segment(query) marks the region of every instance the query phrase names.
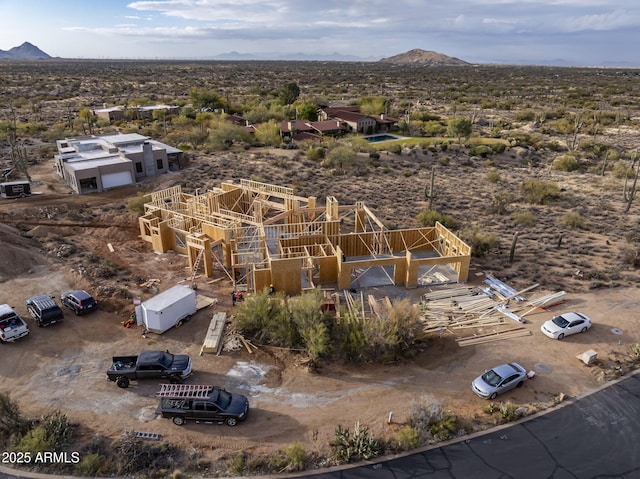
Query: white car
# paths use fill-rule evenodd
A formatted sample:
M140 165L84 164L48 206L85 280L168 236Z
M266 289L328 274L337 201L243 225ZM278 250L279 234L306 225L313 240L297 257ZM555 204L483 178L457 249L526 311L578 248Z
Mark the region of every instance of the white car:
M590 319L584 314L576 312L568 312L554 317L550 320L546 321L541 327L541 331L547 336L553 339L558 339L560 340L567 336L577 333L582 333L591 328L592 324Z

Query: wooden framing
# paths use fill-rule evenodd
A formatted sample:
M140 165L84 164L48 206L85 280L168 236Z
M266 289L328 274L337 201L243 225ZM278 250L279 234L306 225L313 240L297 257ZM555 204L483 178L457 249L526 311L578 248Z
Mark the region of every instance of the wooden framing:
M439 222L433 227L396 230L388 230L363 202L345 206L332 196L327 196L325 207L317 207L315 197L304 198L295 195L293 189L244 179L238 183L224 182L220 186L203 194L188 195L178 186L151 193L151 200L145 204L145 214L139 218L140 236L158 252L173 250L187 255L190 268L201 267L205 276L212 276L215 263L219 263L233 279L235 289L257 292L271 286L290 295L326 284L343 289L351 287L353 271L359 268L392 267L393 273L390 277L394 284L409 287L417 287L419 268L446 264L455 272L457 282L465 282L468 278L471 248ZM202 267L196 260L202 250Z

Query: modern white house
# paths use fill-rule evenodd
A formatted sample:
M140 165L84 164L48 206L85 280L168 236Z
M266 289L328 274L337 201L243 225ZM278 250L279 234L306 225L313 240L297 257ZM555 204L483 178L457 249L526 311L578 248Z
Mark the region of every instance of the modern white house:
M168 172L172 164L180 165L182 151L137 133L124 134L114 133L103 135L93 135L57 140L58 153L55 157L55 166L57 172L71 189L79 194L104 191L116 187L134 184L146 178L156 176Z

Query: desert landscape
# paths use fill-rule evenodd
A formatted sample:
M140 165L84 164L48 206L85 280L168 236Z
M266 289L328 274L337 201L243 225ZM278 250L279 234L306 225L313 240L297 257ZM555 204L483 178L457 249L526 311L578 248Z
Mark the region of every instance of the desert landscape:
M0 275L3 284L1 300L29 318L23 300L37 293L58 296L67 289L85 288L99 300L100 311L80 318L67 311L63 324L39 329L29 317L30 336L2 347L2 391L15 399L26 416L37 417L59 410L75 424L84 448L80 455L107 454L129 429L161 434L164 460L134 472L208 477L277 472L263 457L276 456L299 442L307 453L306 468L334 465L331 447L337 426L367 425L371 435L388 440L387 452L399 451L398 434L406 426L413 404L426 398L457 417L456 435L468 434L501 422L471 390L470 381L484 370L506 361L516 361L537 374L522 387L499 397L499 403L511 402L530 414L588 392L634 367L634 348L640 341L637 322L639 207L628 192L636 167L638 106L636 92L629 87L636 72L524 68L441 68L422 75L413 68L359 65L368 75L355 75L347 64L327 69L324 81L317 80L317 64L253 64L233 63L148 63L78 62L47 69L38 64L15 64L5 77L3 131L19 118L22 141L28 146L33 196L0 200ZM488 273L532 297L565 290L565 301L547 310L539 309L526 316L531 335L461 348L450 331L430 336L408 359L387 364L328 362L315 371L306 367L304 352L258 344L254 353L243 348L216 354L198 354L213 312L234 313L229 297L233 287L222 271L197 281L199 295L216 299L184 326L161 335L142 335L140 328L122 327L132 311L134 298L144 299L190 277L185 256L172 252L157 254L139 236L137 215L130 202L146 193L178 185L190 193L242 178L292 187L299 196L336 197L342 205L364 201L389 228L416 227L418 214L430 206L425 191L434 173L433 210L454 220L453 229L472 245L487 249L472 259L468 285L481 287ZM415 115L417 109L443 118L461 115L474 119L470 140L497 136L506 146L505 151L472 155L473 144L420 135L420 141L381 145L377 161L364 149L347 168L328 167L308 158L305 149L238 143L224 149L211 142L186 150L183 168L140 184L87 195L72 195L52 167L53 139L82 133L65 129L66 117L92 105L113 102L126 89L129 97L188 103L188 91L206 72L209 84L226 89L232 105L253 94L252 88L272 89L294 77L309 98L349 97L354 99L387 91L398 116ZM193 383L216 384L250 397L250 418L236 428L190 424L181 428L155 416L157 382L141 382L123 391L104 379L113 355L135 353L143 349L163 349L191 354L194 364ZM590 332L554 342L540 333L540 324L563 311L581 311L593 319ZM406 288L372 287L366 293L408 299L416 304L435 287ZM532 180L557 187L537 202L523 185ZM131 473L127 464L103 464L90 474ZM162 131L161 124L118 125L151 135ZM587 366L575 357L590 348L598 352L598 363ZM579 169L566 172L554 161L560 156L574 157ZM551 117L554 112L562 119L582 118L572 133ZM140 81L151 69L162 70L153 85ZM160 139L168 142L182 134L177 119L172 134ZM46 125L28 136L26 124ZM3 158L9 167L9 145L3 146ZM111 80L93 84L95 76ZM34 82L23 87L27 74ZM56 470L74 472L61 464ZM264 85L251 85L260 76Z

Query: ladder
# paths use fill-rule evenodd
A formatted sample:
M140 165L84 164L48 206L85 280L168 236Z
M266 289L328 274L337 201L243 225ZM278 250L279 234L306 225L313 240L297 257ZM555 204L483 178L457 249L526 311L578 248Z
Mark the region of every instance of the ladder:
M198 254L194 263L191 276L189 280L192 281L195 277L197 273L200 264L204 255L204 249L201 249Z
M124 430L123 435L128 436L130 436L142 439L155 440L160 440L162 434L148 432L144 432L132 430Z
M214 387L210 385L175 384L161 384L161 389L156 393L156 397L189 399L208 399L210 394Z

